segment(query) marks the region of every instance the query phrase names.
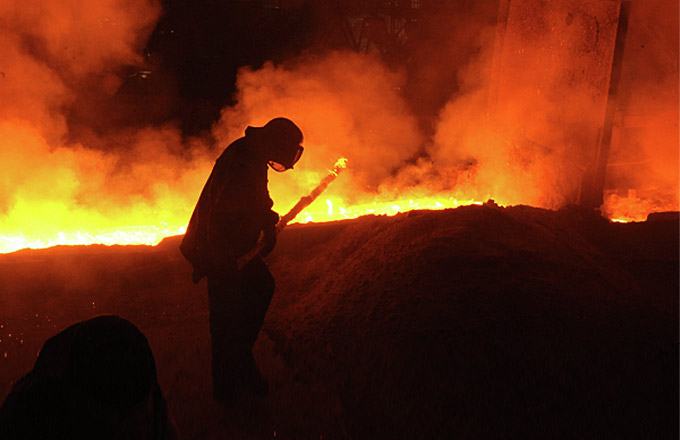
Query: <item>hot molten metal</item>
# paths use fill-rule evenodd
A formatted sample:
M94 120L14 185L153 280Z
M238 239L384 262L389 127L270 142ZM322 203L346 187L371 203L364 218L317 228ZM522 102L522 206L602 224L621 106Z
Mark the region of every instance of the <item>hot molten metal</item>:
M111 226L110 222L97 224L96 219L83 218L81 223L74 220L72 228L68 230L50 230L48 223L40 234L29 235L15 232L11 234L0 233L0 253L7 253L26 248L40 249L61 245L89 245L93 244L116 245L156 245L166 237L185 234L188 213L174 215L169 211L157 213L164 221L148 217L148 224L124 224L125 216L118 216L122 226ZM366 215L385 215L390 216L413 210L440 210L475 204L482 204L483 200L476 200L472 198L453 197L446 194L397 198L393 200L378 200L366 202L351 203L342 195L331 194L325 198L319 198L307 206L292 219L290 223L315 223L357 218ZM644 221L649 213L674 207L656 203L652 203L645 199L637 199L634 194L627 197L609 195L603 208L605 216L617 222ZM130 213L129 220L138 221L143 217ZM502 207L508 204L502 200L497 200ZM293 204L287 200L282 205Z
M166 237L185 233L188 214L169 218L169 213L159 213L165 221L155 221L151 218L149 224L131 225L122 225L118 227L101 226L93 219L82 218L82 223L74 220L71 230L49 230L48 223L40 235L30 235L19 232L12 234L0 233L0 253L7 253L26 248L38 249L62 245L90 245L94 244L115 245L156 245ZM300 223L323 222L357 218L366 215L395 215L399 213L414 210L438 210L473 204L481 204L481 202L472 199L460 200L442 195L441 197L408 198L390 201L376 201L368 203L350 204L342 196L332 196L328 198L315 200L307 206L292 219L288 219L290 223ZM328 176L336 177L339 170L344 168L346 159L340 159Z

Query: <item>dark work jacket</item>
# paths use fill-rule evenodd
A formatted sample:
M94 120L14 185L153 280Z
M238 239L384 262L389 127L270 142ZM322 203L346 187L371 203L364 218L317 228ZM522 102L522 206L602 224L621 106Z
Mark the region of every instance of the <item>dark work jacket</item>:
M218 159L202 191L192 215L185 235L180 246L180 250L193 267L195 272L194 281L217 271L221 273L228 272L234 268L238 257L248 252L255 246L262 230L274 229L279 216L272 210L273 202L267 189L267 164L256 156L255 135L248 134L229 145Z

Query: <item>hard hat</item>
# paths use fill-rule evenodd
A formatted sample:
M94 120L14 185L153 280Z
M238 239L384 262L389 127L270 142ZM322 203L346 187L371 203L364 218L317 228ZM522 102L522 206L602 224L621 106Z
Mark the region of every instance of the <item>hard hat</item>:
M303 135L300 129L290 119L279 117L268 122L261 130L264 141L271 145L272 149L268 163L270 167L276 171L281 172L292 168L300 158L304 150L301 144L303 140Z

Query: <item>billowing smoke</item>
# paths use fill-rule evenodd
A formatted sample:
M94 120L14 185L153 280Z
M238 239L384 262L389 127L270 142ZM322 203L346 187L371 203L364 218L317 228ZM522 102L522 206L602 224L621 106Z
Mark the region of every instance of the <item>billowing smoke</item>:
M458 70L461 88L443 108L431 155L441 165L466 159L475 164L472 189L478 199L487 194L506 203L523 203L554 208L578 201L582 178L595 159L595 152L604 120L619 9L618 2L552 2L527 1L509 3L509 9L499 11L499 26L492 55L472 58L466 67ZM650 211L678 210L678 5L674 2L631 2L621 75L615 100L616 107L603 210L609 217L642 221Z
M424 15L403 53L411 61L401 65L375 49L362 54L343 50L301 55L281 63L240 69L234 106L224 108L213 133L221 148L243 134L246 125L261 126L273 117L285 116L295 121L305 133L305 153L294 171L282 174L270 173L270 188L277 210L284 212L318 182L339 157L349 158L349 168L316 203L331 208L361 206L356 212L368 212L376 202L396 202L404 209L400 202L428 198L444 202L494 199L501 204L526 204L554 208L577 202L581 178L594 158L598 134L604 114L618 10L615 2L524 2L512 2L507 16L498 21L498 1L439 3L437 14ZM121 87L124 66L144 64L144 46L161 12L158 0L32 1L4 0L0 5L0 128L2 173L0 183L0 251L64 242L125 242L123 235L140 236L156 231L154 239L182 231L218 151L199 139L188 140L171 121L134 129L112 116L109 99ZM643 210L677 209L678 131L678 4L659 1L632 4L608 181L608 213L615 215L613 205L652 200ZM505 32L498 33L497 22L503 23ZM39 244L35 237L49 237Z
M618 12L614 3L603 5L577 5L569 2L555 3L525 1L512 3L499 13L497 33L487 40L482 53L459 72L462 88L447 104L441 114L432 153L435 159L444 164L465 160L474 165L472 177L467 183L477 199L486 195L508 204L524 203L549 208L559 208L567 204L577 202L581 176L595 156L598 128L603 123Z
M413 50L414 56L427 64L427 69L414 67L410 83L404 71L390 71L375 55L345 52L294 60L283 66L267 65L256 71L242 70L238 80L238 105L224 110L220 127L222 140L235 138L247 123L261 124L274 116L287 115L299 123L306 135L307 149L299 168L324 169L341 156L348 157L350 179L344 178L329 189L329 194L349 204L419 198L429 198L485 201L490 198L505 204L525 203L554 209L575 202L580 182L578 176L584 169L586 146L593 150L596 132L592 121L603 118L605 85L599 84L588 91L578 77L572 86L562 77L566 60L534 73L512 71L518 67L507 54L520 44L539 47L543 33L521 42L507 40L504 52L495 48L497 20L489 20L489 7L478 8L468 5L459 10L447 10L430 21L439 28L438 51L426 40ZM281 177L285 189L309 187L305 174L292 173ZM437 103L434 126L423 128L421 111L428 110L428 104ZM504 76L491 77L493 60L505 55ZM609 22L609 56L613 50L613 26ZM543 94L535 94L534 84L546 84ZM580 29L566 34L578 43ZM494 97L493 87L508 89ZM443 96L432 97L436 87ZM524 88L512 88L513 84L524 84ZM426 71L449 73L427 75ZM418 98L414 90L424 93Z
M429 20L450 37L438 39L436 47L427 39L412 54L425 63L406 74L389 70L371 54L336 53L311 59L301 58L282 66L267 65L258 71L244 70L239 74L239 104L224 110L220 129L222 140L235 137L246 123L263 123L271 117L285 113L300 123L307 136L307 151L299 169L329 167L336 157L348 156L351 181L337 184L328 191L348 203L428 197L483 201L492 198L503 204L528 204L555 209L579 202L581 186L594 163L608 97L619 11L617 2L514 2L500 15L501 33L489 18L492 1L478 7L465 3ZM633 115L642 107L645 120L615 124L610 167L608 171L608 193L622 190L627 194L653 193L652 198L664 198L653 209L677 209L677 43L677 6L633 5L617 104L617 118ZM309 174L293 173L281 177L281 187L303 191ZM440 103L431 132L419 112L436 102ZM640 70L639 61L645 59L635 47L653 47L655 61ZM617 157L630 153L632 143L639 146L625 167L617 163ZM617 174L617 167L625 168L626 183ZM614 214L607 204L604 211ZM443 96L433 97L437 89Z
M71 139L68 117L89 96L110 96L122 81L117 73L121 66L140 63L142 50L160 12L158 1L111 0L92 2L83 0L22 2L17 0L7 0L0 5L0 102L0 127L2 175L0 179L0 248L5 251L27 246L41 246L63 242L126 242L125 232L140 235L140 225L162 233L177 232L170 227L180 217L188 216L210 160L203 157L191 157L182 151L180 132L172 127L111 131L104 137L90 138L88 145ZM106 119L105 101L87 103L92 118Z
M304 133L306 150L298 166L299 170L312 170L323 173L340 157L347 157L350 164L342 179L328 190L328 194L342 194L345 201L350 203L365 202L375 197L380 184L402 167L417 154L422 141L416 122L397 91L403 83L403 76L390 71L374 57L349 52L335 53L304 60L289 66L276 66L269 64L256 71L245 69L240 73L237 84L239 90L238 103L235 107L223 109L222 122L217 126L218 137L225 142L241 135L245 125L262 125L275 116L287 116L297 123ZM295 198L316 185L322 174L294 171L280 176L274 175L275 183L270 188L276 202L288 198L282 203L284 207L295 202Z
M469 179L476 169L464 154L437 154L444 150L432 126L446 101L472 93L485 86L489 74L484 71L492 55L495 21L496 2L462 2L454 6L441 4L442 14L431 14L414 33L402 56L413 58L408 67L391 68L377 50L359 54L351 51L339 51L313 56L301 56L282 65L267 64L259 70L243 69L238 76L238 104L224 110L217 130L219 139L226 141L240 135L245 124L261 125L272 117L285 115L297 122L305 134L305 153L295 172L271 176L270 188L278 209L283 210L315 183L338 157L347 157L350 163L342 178L332 185L316 205L322 205L327 197L342 206L361 205L365 213L375 203L396 202L400 209L416 206L402 206L402 202L426 198L443 202L476 200L483 201L493 196L492 188L474 189ZM477 105L466 110L469 118L476 118L486 109ZM472 86L470 78L481 71L485 78ZM310 174L302 170L317 170Z
M620 103L622 110L616 121L620 129L618 138L614 138L607 178L607 202L605 208L610 215L626 218L643 218L649 211L678 210L678 197L680 157L678 120L680 121L678 63L679 34L678 29L679 3L655 0L645 2L632 2L621 80Z
M73 102L81 91L89 87L116 88L115 69L123 64L139 62L141 49L160 12L158 2L154 0L108 0L97 2L74 0L55 2L47 0L24 2L17 0L6 0L0 7L0 35L3 51L1 72L3 105L0 114L4 119L19 118L28 121L39 127L41 132L51 140L62 137L65 130L63 118L64 109Z

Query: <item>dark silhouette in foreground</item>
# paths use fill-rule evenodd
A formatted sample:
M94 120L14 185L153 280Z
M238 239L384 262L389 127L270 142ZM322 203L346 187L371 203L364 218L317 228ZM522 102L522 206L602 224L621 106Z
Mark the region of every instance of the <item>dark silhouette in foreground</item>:
M173 423L169 420L167 406L157 381L155 362L146 337L130 322L114 315L105 315L72 325L45 342L32 370L16 383L0 409L0 438L5 439L147 439L171 440L179 438Z
M267 186L267 165L280 172L293 168L303 152L301 131L293 122L284 118L275 118L262 127L247 127L245 136L231 143L218 159L203 189L179 249L194 268L193 281L197 282L207 275L212 343L213 392L216 399L223 402L230 402L242 391L248 391L260 396L268 395L268 384L253 359L252 350L274 292L274 280L262 258L270 252L276 244L276 225L280 216L271 209L273 205ZM264 243L262 251L242 267L238 265L239 258L253 249L261 236Z

